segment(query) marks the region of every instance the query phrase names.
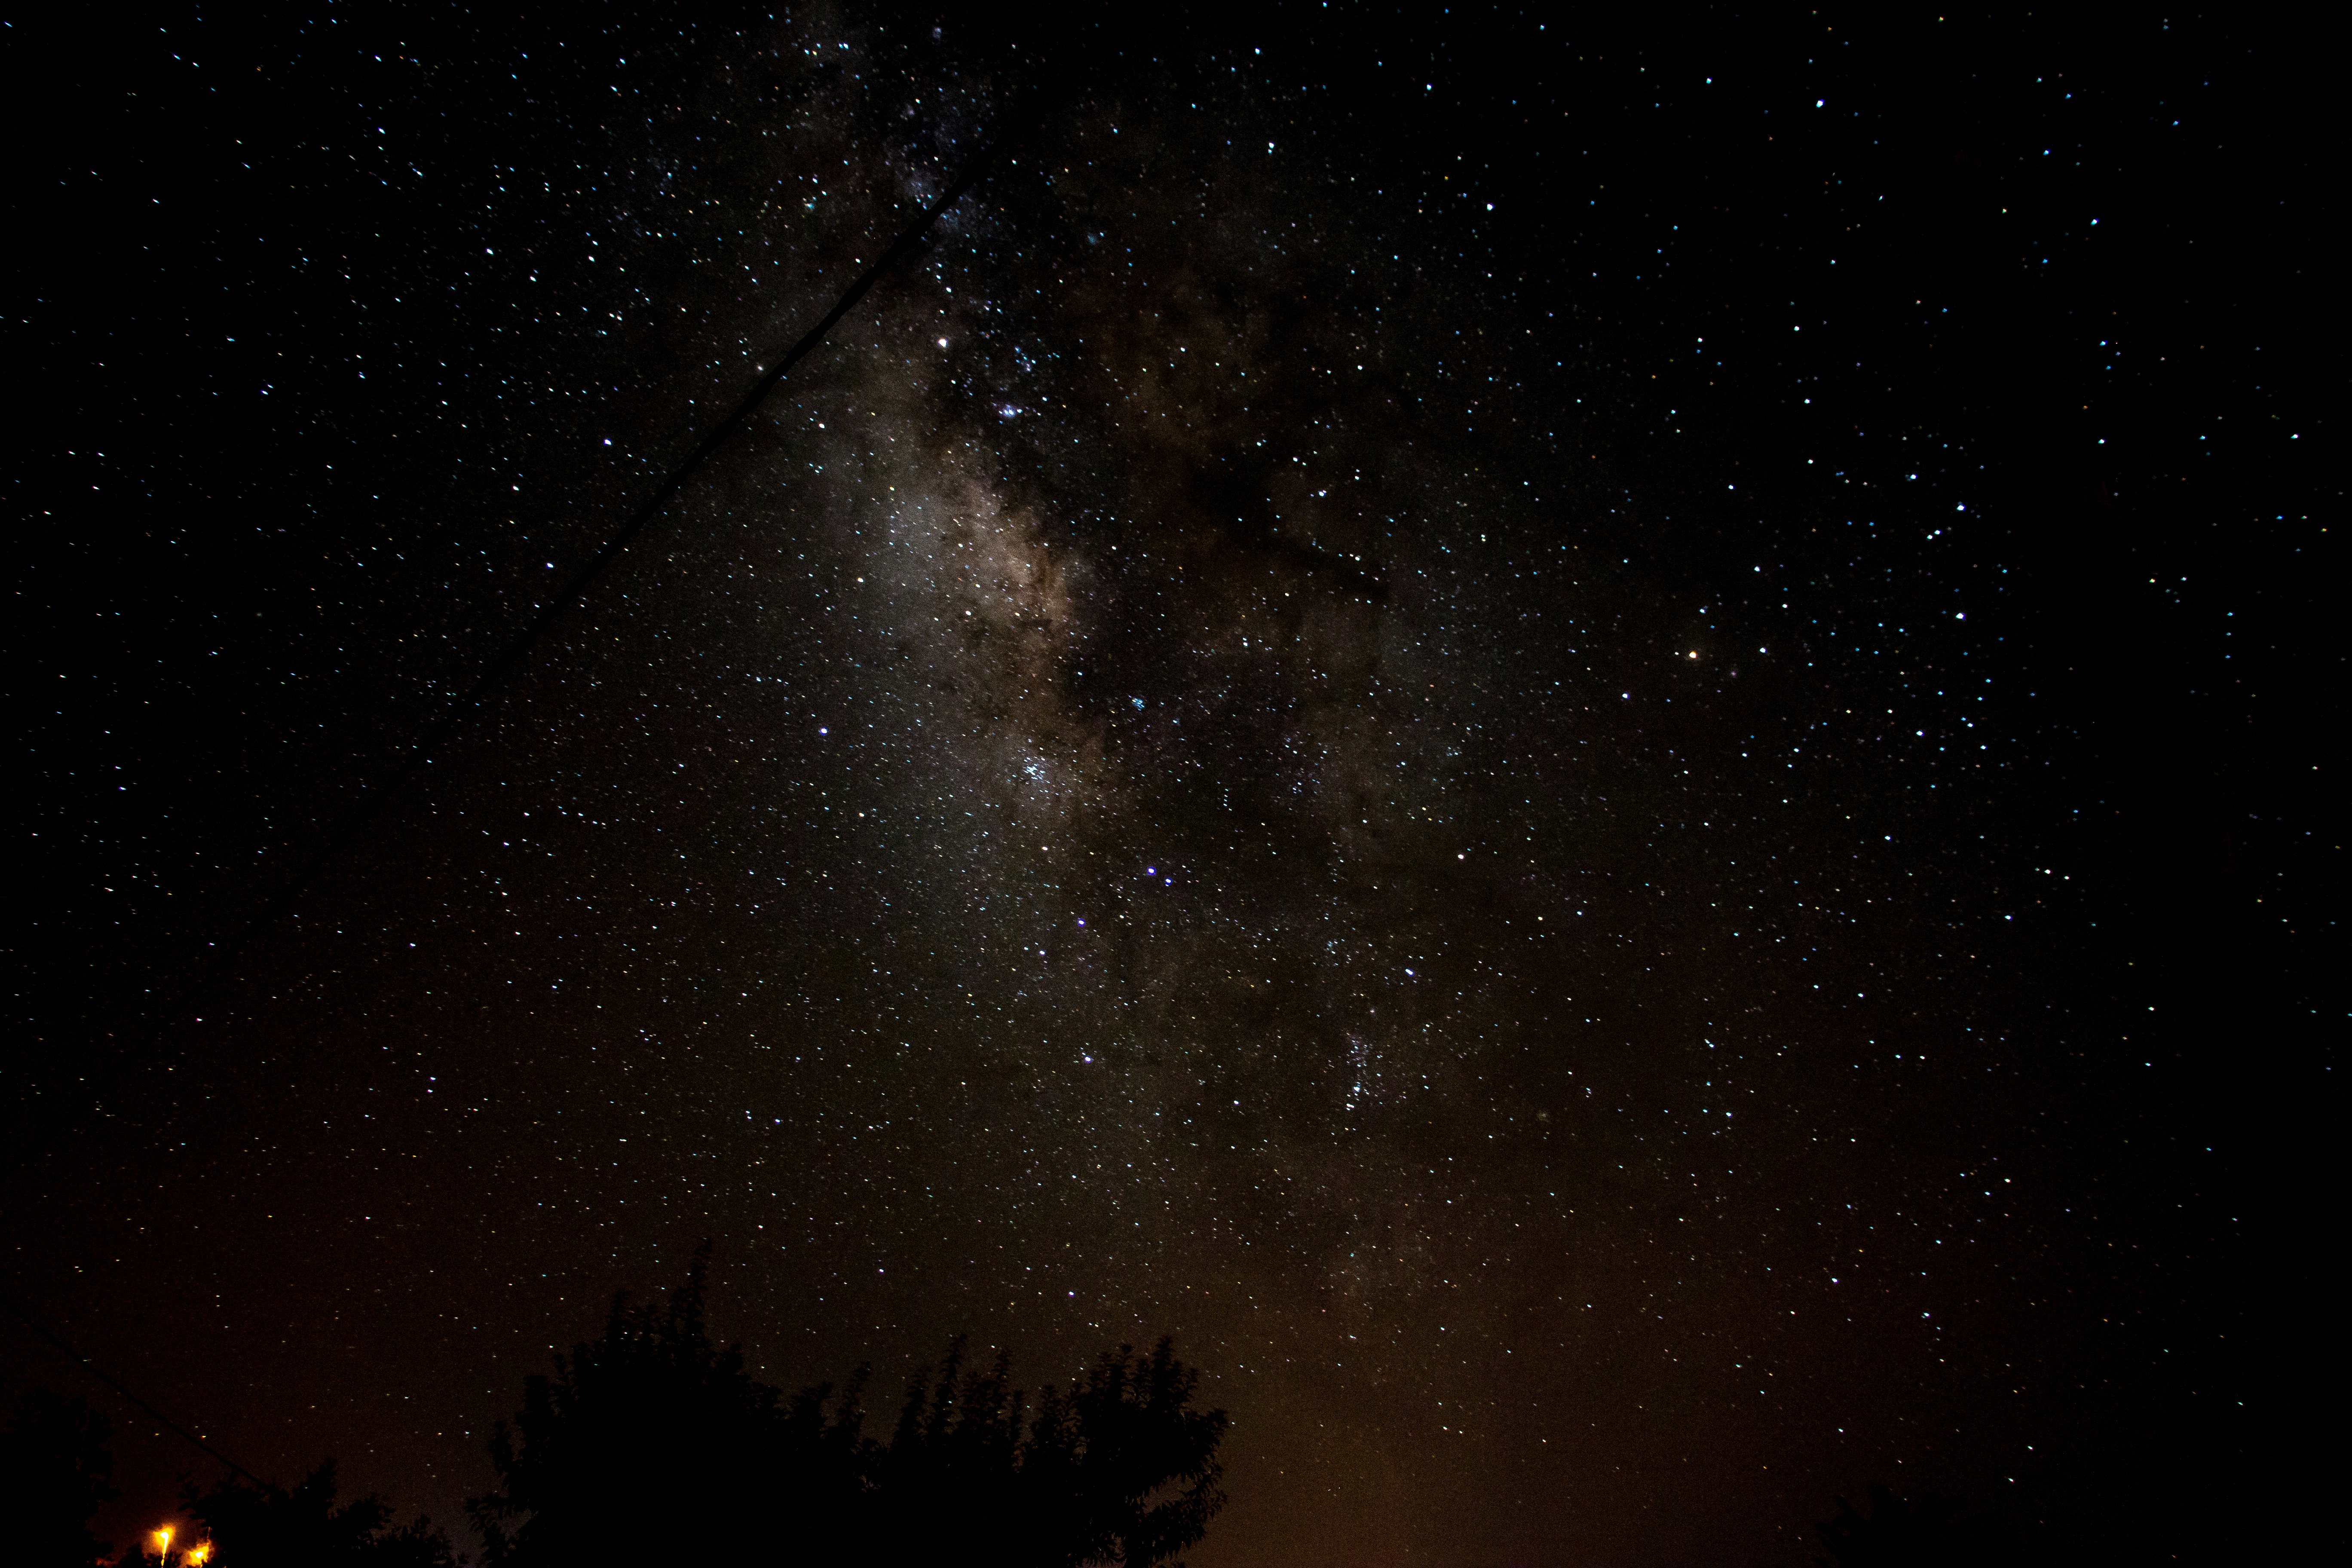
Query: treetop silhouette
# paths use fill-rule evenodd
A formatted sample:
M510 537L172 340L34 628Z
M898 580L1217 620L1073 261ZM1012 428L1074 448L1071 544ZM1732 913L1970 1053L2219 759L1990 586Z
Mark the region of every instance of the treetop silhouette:
M739 1346L714 1344L704 1319L708 1248L665 1306L616 1298L602 1337L557 1357L554 1373L528 1380L522 1408L490 1440L500 1489L468 1504L490 1568L711 1555L743 1563L956 1561L1054 1568L1164 1563L1200 1540L1223 1500L1215 1453L1228 1424L1223 1411L1192 1408L1199 1376L1163 1340L1146 1356L1128 1345L1104 1353L1066 1390L1041 1389L1033 1413L1001 1354L986 1370L968 1366L966 1342L954 1341L941 1366L915 1374L887 1444L864 1435L865 1368L839 1388L819 1384L790 1397L750 1376Z
M446 1534L423 1517L399 1528L392 1526L393 1508L380 1497L371 1493L337 1506L336 1462L331 1458L289 1489L226 1479L206 1492L187 1487L185 1506L213 1546L211 1559L224 1568L454 1568L458 1561Z

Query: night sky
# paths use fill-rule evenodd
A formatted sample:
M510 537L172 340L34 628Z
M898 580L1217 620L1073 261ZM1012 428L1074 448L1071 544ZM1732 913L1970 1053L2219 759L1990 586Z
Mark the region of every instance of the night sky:
M2032 19L1588 26L1571 15L1278 7L1231 24L1138 16L1076 34L828 6L656 19L342 5L230 26L189 10L8 46L54 92L16 185L13 896L5 1136L15 1147L74 1107L695 445L1000 128L1037 111L919 254L877 285L158 1047L0 1193L6 1295L246 1467L287 1480L332 1452L347 1483L455 1524L524 1376L714 1243L713 1321L786 1387L875 1362L882 1393L964 1331L1034 1386L1108 1345L1171 1334L1231 1415L1227 1508L1195 1565L1802 1563L1839 1492L1937 1489L2076 1542L2194 1557L2232 1529L2280 1405L2263 1355L2317 1322L2300 1260L2331 1106L2339 702L2324 403L2317 115L2284 48L2183 16L2071 34ZM120 1545L207 1466L10 1321L4 1382L87 1394L118 1424Z

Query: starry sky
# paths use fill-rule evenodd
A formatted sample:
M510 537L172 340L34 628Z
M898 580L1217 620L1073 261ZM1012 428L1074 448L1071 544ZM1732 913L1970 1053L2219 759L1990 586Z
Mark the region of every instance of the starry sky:
M2072 1540L2162 1552L2220 1532L2271 1419L2253 1345L2305 1320L2276 1194L2310 1190L2330 1090L2326 715L2339 661L2320 596L2339 492L2320 469L2305 113L2275 50L2193 18L2074 35L2027 18L1591 26L1542 11L1278 6L1248 22L986 30L969 16L825 6L542 19L382 4L146 22L16 44L72 89L16 210L39 242L11 321L40 405L23 411L11 692L19 744L7 1137L17 1143L75 1105L844 288L1009 124L990 174L848 315L165 1039L5 1191L6 1293L246 1467L286 1479L333 1452L348 1482L453 1522L523 1377L713 1242L715 1323L787 1387L874 1362L884 1389L963 1331L1037 1383L1108 1344L1171 1333L1231 1415L1228 1507L1196 1564L1802 1563L1841 1491L1936 1489ZM90 1394L120 1426L121 1542L195 1459L11 1322L5 1379Z

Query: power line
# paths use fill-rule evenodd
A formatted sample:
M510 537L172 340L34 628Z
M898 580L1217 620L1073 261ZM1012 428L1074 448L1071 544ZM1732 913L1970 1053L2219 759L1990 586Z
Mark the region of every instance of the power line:
M701 464L737 432L764 398L886 273L917 247L938 217L970 190L1001 150L1043 114L1059 94L1057 86L1043 91L971 161L961 176L907 227L887 251L855 280L827 314L795 343L730 414L698 444L620 528L426 733L412 745L390 775L373 787L278 895L222 946L194 983L140 1040L112 1062L73 1106L20 1150L0 1181L11 1180L41 1155L54 1140L92 1109L128 1070L154 1050L202 994L228 972L252 942L294 902L329 861L356 838L399 786L475 709L483 696L525 655L551 625L566 612L678 491Z
M174 1434L226 1467L235 1475L265 1489L270 1485L169 1416L106 1372L11 1300L0 1297L0 1306L49 1344L77 1363L87 1373Z

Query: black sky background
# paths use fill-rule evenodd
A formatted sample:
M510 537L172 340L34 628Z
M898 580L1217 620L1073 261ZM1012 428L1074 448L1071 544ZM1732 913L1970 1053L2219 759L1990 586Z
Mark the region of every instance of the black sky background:
M1065 91L915 266L883 285L172 1039L5 1192L8 1294L251 1468L286 1479L332 1451L351 1482L452 1520L524 1374L715 1239L715 1317L778 1383L905 1367L967 1328L1042 1380L1104 1343L1173 1331L1233 1416L1230 1508L1198 1563L1796 1561L1839 1491L1928 1487L2126 1553L2210 1555L2232 1536L2284 1405L2255 1353L2309 1331L2304 1221L2331 1089L2320 974L2332 928L2332 476L2323 481L2314 124L2294 44L2184 16L2077 33L2026 17L1744 23L1302 7L1237 24L1069 34L853 11L502 20L382 5L11 37L15 73L49 91L16 200L21 420L12 696L22 743L7 1138L21 1142L131 1042L706 428L1019 103ZM167 1505L186 1455L124 1413L119 1542ZM12 1326L6 1390L78 1374Z

